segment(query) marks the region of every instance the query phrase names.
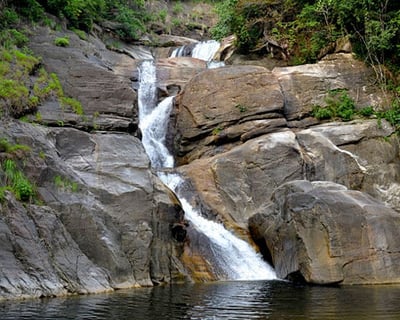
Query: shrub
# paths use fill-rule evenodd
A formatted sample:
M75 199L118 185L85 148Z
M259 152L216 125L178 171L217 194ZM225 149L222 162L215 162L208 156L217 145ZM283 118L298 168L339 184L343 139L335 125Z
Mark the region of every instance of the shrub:
M362 108L358 111L361 116L365 117L369 117L374 114L374 110L373 107L369 106L367 107Z
M7 186L11 189L17 199L23 201L28 201L34 196L35 192L33 186L23 173L23 172L18 169L16 163L10 159L6 159L3 164L3 169L5 174Z
M316 118L320 120L330 119L333 117L333 113L330 109L325 107L325 108L319 106L315 106L312 111L312 115Z
M69 46L70 42L69 44L69 39L66 37L59 37L54 40L54 43L56 46L65 47Z

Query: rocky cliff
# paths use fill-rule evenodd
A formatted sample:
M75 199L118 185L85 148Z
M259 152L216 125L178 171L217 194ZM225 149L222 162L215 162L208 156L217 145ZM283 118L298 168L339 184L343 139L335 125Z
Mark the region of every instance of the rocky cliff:
M393 128L384 120L362 119L346 122L321 123L311 116L312 106L325 104L328 93L333 90L346 90L359 108L367 106L380 107L386 100L374 84L372 71L348 54L333 55L314 65L270 69L260 66L231 65L220 69L206 69L205 62L191 58L166 58L171 48L126 47L118 52L109 50L97 36L91 35L88 40L81 40L72 32L36 27L33 32L30 48L41 57L45 69L58 74L66 94L81 100L84 113L80 115L51 99L39 106L40 120L30 117L31 123L7 119L1 120L0 135L11 142L30 146L31 150L23 160L28 177L36 181L40 202L22 204L9 192L1 205L0 296L6 298L30 296L34 297L95 292L181 281L214 279L205 261L195 254L186 238L184 215L176 198L160 181L151 169L139 137L136 100L138 60L152 56L157 56L159 97L177 94L169 135L169 148L175 151L180 171L189 182L192 202L202 207L209 218L217 220L250 241L254 240L282 278L301 279L313 283L376 283L399 282L398 258L399 196L399 142ZM54 46L54 38L61 35L70 37L70 47ZM191 243L202 243L193 238Z
M330 56L316 64L293 67L279 67L270 71L262 67L229 65L221 70L208 70L199 74L188 83L178 99L175 147L182 166L178 168L192 183L197 194L192 200L205 206L210 218L217 217L232 229L249 227L253 238L260 245L265 256L275 267L280 277L301 279L311 283L377 283L398 282L396 235L398 224L399 161L398 154L399 141L392 128L387 122L375 119L362 119L345 122L320 123L310 115L315 105L326 105L331 90L346 90L355 103L356 108L384 106L386 97L374 86L374 76L371 70L348 54L338 54ZM319 194L311 197L306 190L296 196L296 203L292 202L293 195L289 192L292 180L316 181L310 188ZM347 191L340 189L358 190L358 193ZM380 241L394 245L382 246ZM318 206L318 200L324 203L324 207ZM333 247L339 246L340 255ZM335 194L325 193L324 188ZM327 248L322 255L321 248Z

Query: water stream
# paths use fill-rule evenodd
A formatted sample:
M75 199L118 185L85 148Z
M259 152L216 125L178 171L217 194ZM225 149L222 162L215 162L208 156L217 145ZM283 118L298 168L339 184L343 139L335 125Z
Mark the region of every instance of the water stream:
M156 69L154 61L146 60L141 63L139 69L139 88L138 92L139 114L139 126L142 132L142 142L151 162L152 167L158 171L159 176L168 187L175 192L183 207L186 219L190 222L190 227L195 229L209 239L208 251L205 255L207 260L216 265L215 270L222 270L222 272L217 272L216 276L221 280L255 280L276 279L275 272L248 243L236 237L221 224L210 221L201 216L200 212L191 206L189 202L179 193L179 186L183 183L183 179L177 174L166 173L161 169L174 167L173 157L165 145L165 141L170 113L173 105L173 97L168 97L156 105ZM204 60L210 59L218 48L213 44L206 42L204 48L193 49L196 55Z

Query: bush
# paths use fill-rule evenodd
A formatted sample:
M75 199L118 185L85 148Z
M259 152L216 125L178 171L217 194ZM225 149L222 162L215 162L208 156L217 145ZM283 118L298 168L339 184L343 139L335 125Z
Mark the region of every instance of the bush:
M23 201L28 201L33 197L35 193L33 185L30 182L25 176L22 171L18 170L16 163L10 159L6 159L2 166L5 174L6 180L6 184L8 187L14 194L17 199Z
M328 108L324 108L319 106L315 106L312 111L312 115L316 118L320 120L322 120L331 119L333 116L333 112Z
M69 44L69 39L66 37L59 37L54 40L54 43L56 46L65 47L69 46L70 42Z
M367 107L362 108L359 110L359 114L364 117L369 117L373 115L374 114L374 110L373 107L369 106Z
M333 118L337 117L345 121L348 121L352 119L356 112L355 109L355 104L352 98L348 94L346 90L339 89L329 91L327 96L325 100L326 104L326 107L315 106L312 111L313 116L320 120Z

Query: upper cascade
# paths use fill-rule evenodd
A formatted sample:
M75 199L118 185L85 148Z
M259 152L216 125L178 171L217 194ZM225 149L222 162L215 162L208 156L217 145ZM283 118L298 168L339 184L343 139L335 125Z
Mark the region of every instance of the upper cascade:
M172 52L171 57L176 57L191 56L191 57L206 61L211 61L216 53L220 47L220 42L213 40L206 41L200 42L194 45L187 45L177 48Z

